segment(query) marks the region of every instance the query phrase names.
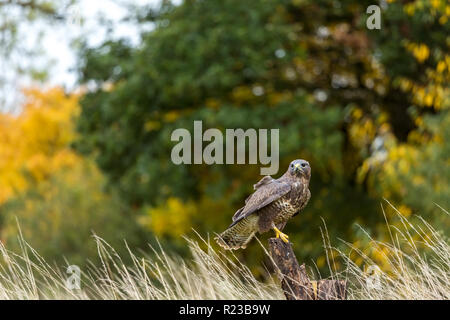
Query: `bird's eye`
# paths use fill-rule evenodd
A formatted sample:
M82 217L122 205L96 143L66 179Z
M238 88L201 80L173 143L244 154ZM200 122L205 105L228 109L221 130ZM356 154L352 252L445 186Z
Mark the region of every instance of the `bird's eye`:
M289 166L294 167L294 165L292 164Z
M304 163L302 163L301 166L304 167L307 165Z

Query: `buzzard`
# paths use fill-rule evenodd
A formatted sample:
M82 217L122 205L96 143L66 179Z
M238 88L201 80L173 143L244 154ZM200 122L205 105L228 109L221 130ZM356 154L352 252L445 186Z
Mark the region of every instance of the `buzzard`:
M310 198L311 194L308 188L311 175L311 169L309 163L303 159L298 159L291 162L288 169L284 175L277 179L267 176L261 179L258 183L254 185L255 192L246 199L244 207L240 208L233 216L231 225L215 239L219 245L229 250L243 248L247 245L257 232L263 233L273 229L276 234L276 238L280 237L284 242L288 242L288 236L281 232L289 219L299 213L306 205Z

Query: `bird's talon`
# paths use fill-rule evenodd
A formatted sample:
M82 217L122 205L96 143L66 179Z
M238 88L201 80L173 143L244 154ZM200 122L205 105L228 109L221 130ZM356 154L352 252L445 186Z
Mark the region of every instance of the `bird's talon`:
M276 233L276 238L280 238L283 242L288 243L289 243L289 236L281 232L278 228L275 227L273 228Z
M280 234L280 237L283 242L288 243L289 243L289 239L287 235L283 234Z

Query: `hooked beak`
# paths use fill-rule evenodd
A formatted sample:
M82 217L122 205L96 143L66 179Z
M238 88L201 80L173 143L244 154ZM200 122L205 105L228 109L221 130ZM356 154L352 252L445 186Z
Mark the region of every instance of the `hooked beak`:
M303 172L303 169L301 167L299 163L296 163L294 166L296 172L301 172L299 171Z

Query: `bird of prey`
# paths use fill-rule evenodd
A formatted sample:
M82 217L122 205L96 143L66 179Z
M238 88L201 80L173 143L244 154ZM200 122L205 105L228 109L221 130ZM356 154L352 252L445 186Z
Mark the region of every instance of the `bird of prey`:
M261 179L254 187L255 191L246 199L244 207L240 208L233 216L231 225L215 239L219 245L228 250L244 249L257 232L264 233L272 229L275 231L277 238L281 238L284 242L289 243L288 236L281 232L289 219L296 215L305 207L309 200L311 195L309 188L309 183L311 175L311 169L308 162L302 159L298 159L291 162L288 169L284 175L277 179L267 176Z

